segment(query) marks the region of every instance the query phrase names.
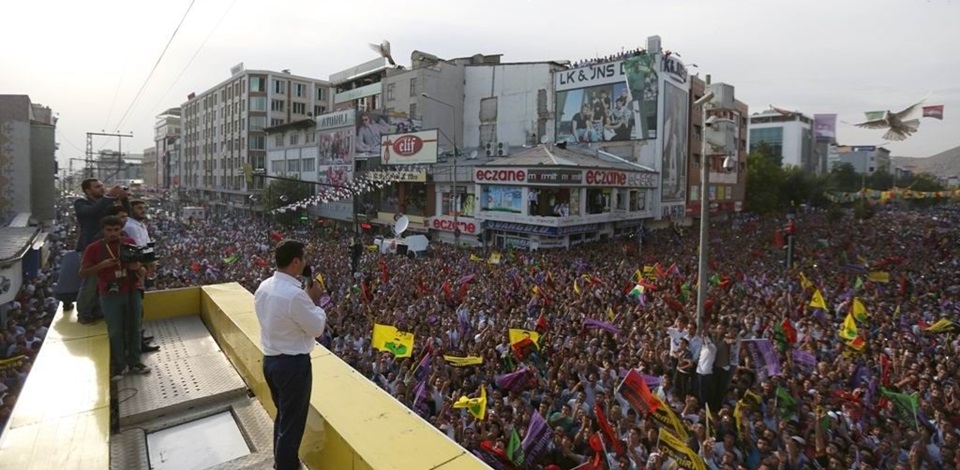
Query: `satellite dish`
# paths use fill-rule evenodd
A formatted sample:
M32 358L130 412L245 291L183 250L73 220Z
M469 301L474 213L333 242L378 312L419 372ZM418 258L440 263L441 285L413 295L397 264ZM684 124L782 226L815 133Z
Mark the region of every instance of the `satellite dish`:
M476 159L478 156L478 151L473 149L467 158L468 159L473 160L471 159Z
M408 228L409 224L409 218L404 215L398 219L395 223L393 228L394 232L398 237Z

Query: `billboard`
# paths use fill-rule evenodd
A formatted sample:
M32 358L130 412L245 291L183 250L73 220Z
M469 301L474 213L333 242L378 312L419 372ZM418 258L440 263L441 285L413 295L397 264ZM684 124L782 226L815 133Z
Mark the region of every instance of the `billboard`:
M317 180L318 182L327 184L341 186L353 180L354 165L341 165L322 165L318 167L318 175Z
M837 114L814 114L814 125L816 142L833 142L836 140Z
M337 129L320 131L317 137L319 147L318 152L318 165L353 165L354 134L355 130L353 127L345 127Z
M667 81L664 85L664 107L663 146L661 168L661 202L684 202L686 195L686 178L688 149L689 111L687 92Z
M559 112L556 121L556 139L571 142L599 142L653 139L657 136L657 115L658 81L654 55L643 55L623 61L598 64L555 72L556 108Z
M359 112L356 124L355 157L371 157L382 156L380 147L383 135L417 132L422 128L420 121L411 119L404 116L390 116L381 112L364 112Z
M438 152L438 131L434 129L425 131L385 135L381 136L381 164L386 165L399 165L432 164L437 162Z
M523 201L522 192L522 188L515 186L483 186L481 194L481 210L513 213L517 214L522 213L522 205Z

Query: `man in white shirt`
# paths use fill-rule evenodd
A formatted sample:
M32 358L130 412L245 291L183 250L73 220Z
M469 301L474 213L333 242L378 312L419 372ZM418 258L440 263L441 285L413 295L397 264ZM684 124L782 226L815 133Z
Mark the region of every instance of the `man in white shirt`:
M310 354L315 345L315 338L322 335L326 324L326 312L316 305L324 293L319 283L308 281L307 288L301 288L301 281L296 277L303 273L305 265L305 246L301 241L283 240L275 248L276 273L261 283L255 293L255 310L261 329L260 340L264 353L263 372L277 410L274 426L274 446L275 468L279 470L293 470L299 468L298 452L304 431L309 405L312 376Z
M134 241L135 245L142 248L147 247L151 242L147 227L144 221L146 218L146 209L145 202L141 200L134 200L130 202L130 212L128 217L122 217L125 222L123 233ZM143 298L145 289L153 287L153 280L156 269L155 262L146 262L144 266L146 270L141 298ZM150 344L154 336L147 336L143 330L141 333L142 341L141 352L155 352L160 350L159 346ZM127 212L122 207L121 212Z

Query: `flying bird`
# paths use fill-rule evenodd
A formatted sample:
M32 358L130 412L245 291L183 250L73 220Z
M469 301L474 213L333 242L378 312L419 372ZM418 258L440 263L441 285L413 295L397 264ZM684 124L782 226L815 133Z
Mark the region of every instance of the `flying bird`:
M384 40L378 45L370 43L369 46L373 51L378 53L381 57L386 58L391 66L397 66L391 54L391 50L390 41Z
M925 101L922 100L901 111L894 113L888 110L884 112L883 117L876 119L866 121L855 125L858 127L869 129L888 129L883 138L890 141L903 141L918 131L920 124L920 119L908 119L918 108Z

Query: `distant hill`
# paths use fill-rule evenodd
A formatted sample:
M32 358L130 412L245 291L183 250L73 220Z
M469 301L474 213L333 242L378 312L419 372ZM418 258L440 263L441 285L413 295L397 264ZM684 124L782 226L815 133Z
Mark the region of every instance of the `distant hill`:
M897 167L909 169L915 172L926 173L942 177L953 177L960 176L960 146L959 146L926 158L896 157L892 157L893 164Z

